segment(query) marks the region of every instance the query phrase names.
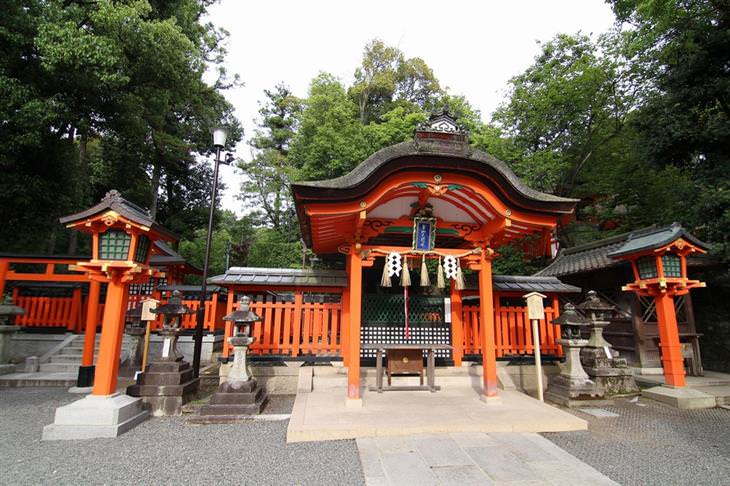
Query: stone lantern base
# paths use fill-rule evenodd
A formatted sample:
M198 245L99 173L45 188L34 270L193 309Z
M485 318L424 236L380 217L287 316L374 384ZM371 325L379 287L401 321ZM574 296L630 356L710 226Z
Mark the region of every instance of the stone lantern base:
M252 378L245 382L224 382L211 398L209 404L202 406L200 412L200 416L219 416L220 419L226 416L252 415L260 413L268 399L266 391Z
M566 355L566 362L562 367L560 375L552 380L544 397L550 401L567 407L584 406L588 404L599 405L611 404L612 400L602 400L602 395L595 384L586 373L581 364L580 355L581 350L589 341L581 339L557 339L556 342L562 345Z
M127 387L127 393L132 396L140 397L148 405L153 416L160 416L181 415L183 405L191 400L198 389L200 380L192 377L193 371L189 363L181 361L156 361L151 363L144 372L137 375L137 384Z
M165 338L162 355L150 364L145 371L137 376L137 383L127 388L127 393L132 396L141 397L149 407L153 416L181 415L183 405L191 400L198 389L200 380L193 377L193 371L190 364L184 361L182 356L177 350L177 340L179 333L179 329L163 329L158 333Z
M253 342L253 338L245 336L236 336L229 338L229 342L234 346L234 364L225 382L221 384L216 392L211 398L209 404L202 406L198 415L188 419L187 422L200 424L211 423L233 423L245 420L251 415L259 414L263 408L268 399L267 393L256 381L251 375L246 359L247 349Z
M608 347L591 347L589 346L581 350L581 359L584 369L595 383L599 393L604 396L610 397L620 395L627 395L638 394L640 390L634 379L633 372L628 366L625 359L619 357L617 352Z

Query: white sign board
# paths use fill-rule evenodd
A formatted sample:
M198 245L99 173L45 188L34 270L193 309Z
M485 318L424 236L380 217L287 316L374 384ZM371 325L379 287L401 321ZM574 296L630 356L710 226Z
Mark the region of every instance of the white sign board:
M159 300L152 299L148 299L144 301L143 300L142 305L141 320L146 321L153 321L157 318L156 314L152 313L152 309L156 309Z
M444 298L444 321L447 323L451 323L451 299L449 298Z
M545 318L545 314L544 309L543 300L546 296L537 292L532 292L525 295L524 297L527 303L528 311L528 315L529 319L534 320L541 320Z

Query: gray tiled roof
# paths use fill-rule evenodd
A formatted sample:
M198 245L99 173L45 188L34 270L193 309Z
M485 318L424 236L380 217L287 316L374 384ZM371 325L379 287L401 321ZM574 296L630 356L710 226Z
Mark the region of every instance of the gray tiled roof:
M243 267L232 267L223 275L216 276L209 279L209 283L223 286L230 285L258 285L275 287L280 286L312 286L345 287L347 283L347 277L345 271L339 270L319 270ZM517 276L493 275L494 290L506 291L529 292L534 291L543 292L578 293L582 290L577 287L560 282L556 277ZM477 288L476 279L467 278L467 288Z
M562 250L550 265L535 274L537 276L554 276L558 277L603 269L622 264L622 260L617 260L613 257L632 251L649 248L657 248L672 241L681 235L704 249L706 245L687 232L677 223L670 226L659 228L654 226Z
M581 288L561 282L558 278L546 276L524 276L502 275L493 275L493 289L499 291L524 292L534 292L573 293L581 293ZM472 290L478 288L476 276L471 276L466 279L466 288Z
M138 224L152 228L169 240L179 241L180 237L158 224L155 220L151 218L148 211L123 198L119 192L115 190L110 190L102 199L98 204L81 212L59 218L60 224L65 224L91 217L102 212L110 209Z
M339 270L321 270L245 267L230 267L225 274L212 277L208 280L209 283L223 286L233 284L246 285L281 286L310 286L333 287L345 287L347 283L347 277L345 271Z
M660 228L647 232L633 233L629 235L624 245L609 254L609 257L617 257L641 251L661 248L680 238L684 238L702 249L707 250L708 246L688 232L678 223L674 223L668 227Z

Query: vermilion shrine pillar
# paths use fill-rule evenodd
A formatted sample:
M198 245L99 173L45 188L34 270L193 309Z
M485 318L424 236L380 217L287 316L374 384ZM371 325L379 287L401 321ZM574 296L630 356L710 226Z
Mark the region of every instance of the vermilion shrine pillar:
M95 370L94 363L94 356L96 337L97 320L98 314L101 283L97 280L91 280L89 287L85 323L85 327L84 348L82 356L82 362L78 372L77 385L80 388L91 387L94 381Z
M348 345L348 389L347 396L348 402L356 404L361 400L360 389L360 355L362 295L362 256L353 248L347 256L348 262L349 312L349 332L347 337Z
M453 345L452 354L453 360L456 367L462 366L462 362L464 349L463 342L462 302L461 291L457 289L455 285L451 285L450 299L451 307L452 347Z
M495 343L494 326L493 291L492 286L492 260L493 250L486 248L480 252L479 263L479 284L480 306L480 321L483 368L483 396L488 399L497 397L496 351Z
M684 363L676 316L674 299L673 296L663 292L658 292L655 296L655 305L657 316L660 342L661 358L665 379L665 384L674 387L682 387L686 386Z

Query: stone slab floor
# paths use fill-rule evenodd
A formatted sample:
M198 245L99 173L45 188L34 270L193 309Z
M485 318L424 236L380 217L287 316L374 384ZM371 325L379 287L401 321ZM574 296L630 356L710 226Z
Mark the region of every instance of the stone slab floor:
M613 485L617 484L591 467L585 464L537 434L531 433L496 433L460 432L460 433L390 437L358 438L357 443L367 486L395 485L452 485L456 486L497 485Z
M625 486L684 485L700 486L709 485L730 486L730 410L721 408L698 410L679 410L657 402L640 398L636 399L617 399L615 405L601 408L617 415L616 417L599 418L576 411L572 412L589 421L589 430L566 433L546 433L542 435L565 450Z

